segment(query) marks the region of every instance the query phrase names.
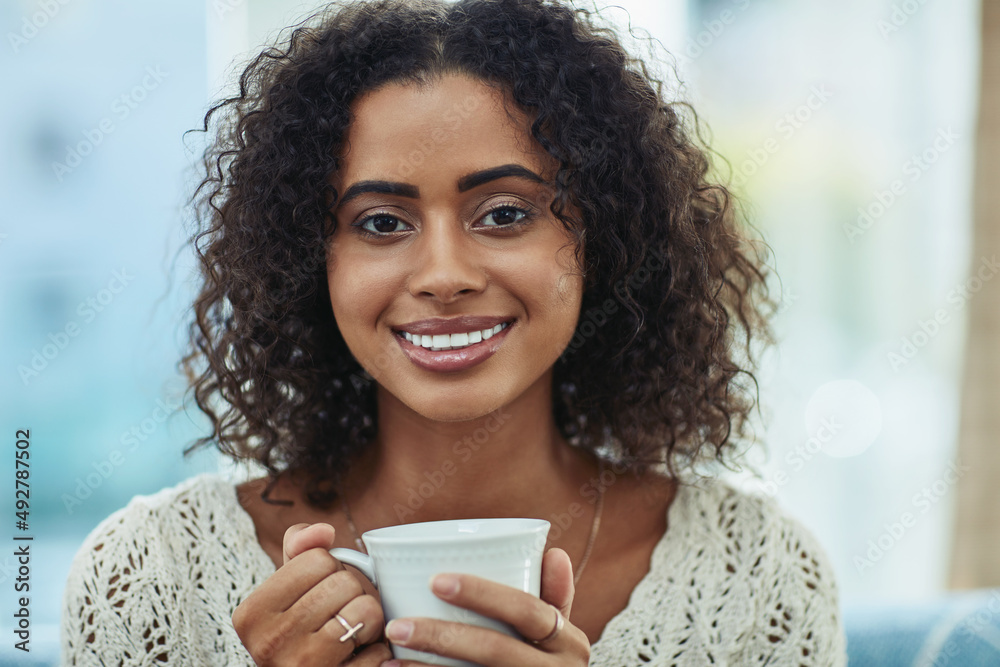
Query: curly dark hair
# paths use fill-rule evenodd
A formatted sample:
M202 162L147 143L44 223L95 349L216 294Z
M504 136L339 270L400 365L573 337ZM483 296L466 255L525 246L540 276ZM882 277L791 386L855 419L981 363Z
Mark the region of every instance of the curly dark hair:
M547 0L377 0L330 5L293 28L290 37L253 58L239 79L239 94L212 105L199 132L208 132L214 116L219 125L202 157L206 176L192 196L197 224L191 238L204 282L194 304L189 351L180 362L197 405L211 420L212 432L186 448L185 455L211 442L233 459L256 460L270 472L271 487L282 470L307 471L306 499L314 507L329 508L338 495L334 477L371 443L377 427L375 384L346 346L333 317L325 269L325 246L336 225L329 206L338 197L330 183L355 98L386 83L426 83L445 73L467 74L506 94L532 120L530 134L559 163L551 212L584 243L585 286L576 335L554 366L553 414L561 434L572 444L623 462L636 474L663 464L672 476L703 461L728 464L736 460L758 392L752 341L774 342L768 318L777 310L767 288L769 246L745 232L751 228L726 185L710 181L712 151L701 137L698 117L687 103L663 100L663 83L650 75L644 63L628 54L613 29L594 24L590 11ZM582 221L562 215L570 204L579 208ZM737 331L745 332L745 345L736 345Z

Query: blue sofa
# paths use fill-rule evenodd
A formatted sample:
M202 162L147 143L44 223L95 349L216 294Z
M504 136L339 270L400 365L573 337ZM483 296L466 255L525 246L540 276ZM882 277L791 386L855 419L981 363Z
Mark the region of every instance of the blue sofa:
M843 617L846 636L849 667L961 667L1000 666L1000 588L949 594L930 602L915 604L892 604L844 606Z

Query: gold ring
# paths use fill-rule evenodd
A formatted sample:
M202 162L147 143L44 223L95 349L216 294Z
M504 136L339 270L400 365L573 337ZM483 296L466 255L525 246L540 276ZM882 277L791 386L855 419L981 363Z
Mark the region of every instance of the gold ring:
M556 620L553 628L547 636L538 640L531 640L531 643L535 645L540 645L556 638L564 627L564 619L562 615L555 606L550 604L550 605L556 614Z
M345 619L338 614L334 616L345 629L346 631L339 639L340 642L345 642L349 639L354 641L355 646L358 646L358 643L354 636L359 631L364 627L364 623L360 622L356 625L352 627Z

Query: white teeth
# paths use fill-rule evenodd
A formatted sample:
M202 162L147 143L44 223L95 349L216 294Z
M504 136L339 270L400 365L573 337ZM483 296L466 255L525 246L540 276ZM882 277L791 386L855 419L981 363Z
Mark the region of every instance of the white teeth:
M436 351L440 350L459 349L475 344L490 338L508 326L508 323L501 323L491 328L464 333L436 335L416 335L403 331L403 337L415 345Z

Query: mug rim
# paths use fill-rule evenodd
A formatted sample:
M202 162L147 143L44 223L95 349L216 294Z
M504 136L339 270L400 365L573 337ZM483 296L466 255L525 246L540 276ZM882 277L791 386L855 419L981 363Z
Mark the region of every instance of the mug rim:
M552 527L549 520L526 517L492 517L490 518L456 519L400 524L373 529L362 534L362 540L366 541L371 538L383 543L395 543L404 542L411 543L418 541L423 543L434 544L440 542L450 542L463 537L463 533L455 533L440 535L417 536L413 535L394 535L391 533L399 529L428 525L439 525L475 522L504 523L526 522L522 528L514 530L501 534L467 534L471 537L477 537L481 539L498 538L515 538L536 533L543 529L548 530Z

